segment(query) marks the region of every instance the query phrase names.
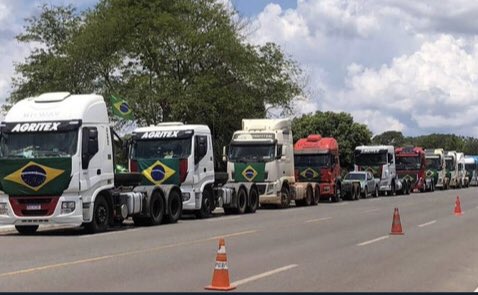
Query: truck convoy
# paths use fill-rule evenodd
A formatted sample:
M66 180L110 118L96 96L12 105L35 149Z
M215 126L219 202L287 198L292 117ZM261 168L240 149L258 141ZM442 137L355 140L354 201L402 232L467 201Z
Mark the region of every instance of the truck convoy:
M166 184L145 186L140 184L140 175L132 173L114 174L115 152L114 144L120 142L110 127L106 105L102 96L93 94L87 95L72 95L66 92L47 93L20 101L11 108L1 125L0 158L0 224L13 224L20 233L27 234L35 232L41 224L84 224L89 232L98 232L106 230L109 225L123 220L128 217L132 217L136 225L157 225L165 221L176 222L182 213L181 190L176 184ZM162 173L152 166L151 171L153 179Z
M314 177L309 181L297 184L294 169L294 159L293 140L290 119L242 119L242 130L235 131L230 143L226 159L227 164L228 181L224 187L238 188L245 185L254 185L258 188L260 207L267 207L274 206L281 208L287 208L293 199L297 205L317 204L317 187Z
M211 133L209 127L205 125L186 125L180 122L171 122L167 123L161 123L155 126L137 128L133 133L129 154L129 168L131 172L138 172L142 175L141 180L143 185L150 187L166 185L176 185L180 187L182 199L182 208L185 213L192 212L199 218L208 218L217 205L224 207L226 214L235 213L255 212L258 206L259 196L257 186L254 182L238 182L234 185L230 183L223 187L227 179L219 173L215 173L214 166L214 157Z
M426 171L426 175L434 180L435 188L440 189L448 189L449 185L450 179L445 162L445 153L443 149L426 149L425 151Z
M381 194L396 195L397 192L409 193L409 189L403 184L396 173L395 154L394 147L392 146L376 145L378 146L360 146L356 147L354 152L355 162L355 171L370 171L378 181L379 185L379 190Z
M434 191L435 189L434 181L431 175L427 175L426 170L425 151L420 147L397 147L395 150L397 174L403 183L412 191L417 190L421 192L430 191Z
M478 159L476 156L466 155L465 158L465 168L467 176L469 180L469 185L472 186L476 186L478 185L477 172L478 167L477 165Z
M294 159L296 186L298 188L306 185L311 182L315 183L315 195L317 198L314 202L318 202L318 198L326 198L336 202L341 201L341 179L340 172L339 149L337 141L334 138L322 137L316 133L305 138L299 139L294 146Z

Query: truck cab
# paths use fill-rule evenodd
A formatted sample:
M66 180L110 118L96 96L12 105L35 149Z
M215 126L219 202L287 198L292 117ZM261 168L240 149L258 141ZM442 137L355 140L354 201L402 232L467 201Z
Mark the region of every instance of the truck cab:
M242 119L242 130L235 131L229 146L227 157L227 164L228 182L226 186L238 189L239 186L254 184L258 187L259 195L260 205L265 206L274 205L284 208L289 206L291 200L293 200L295 192L293 186L295 180L294 173L293 142L290 119Z
M457 152L458 172L458 176L460 184L460 187L468 187L469 185L469 178L467 175L465 167L465 157L464 153L460 152Z
M469 185L472 186L476 186L478 185L477 174L477 161L475 156L465 155L465 164L466 176L469 180Z
M450 179L450 187L457 188L461 188L462 186L460 175L460 171L458 167L457 152L455 151L448 151L445 157L446 168Z
M315 182L319 184L319 194L320 198L332 199L334 201L340 201L341 197L341 178L340 171L339 148L336 139L327 137L322 137L317 134L313 134L305 138L299 139L294 146L294 157L295 175L296 181L300 183L309 182Z
M426 169L426 174L434 180L435 188L443 189L447 189L449 187L449 183L450 179L448 174L446 165L445 160L445 153L443 149L426 149L425 152Z
M379 190L381 194L388 194L395 195L397 191L402 191L404 187L398 177L396 170L394 146L376 145L378 146L357 146L354 152L355 162L354 166L355 171L370 171L378 181L379 185Z
M420 147L397 147L395 150L397 175L398 174L403 183L410 187L411 191L417 190L421 192L428 191L434 191L435 187L432 175L426 175L426 170L425 151Z

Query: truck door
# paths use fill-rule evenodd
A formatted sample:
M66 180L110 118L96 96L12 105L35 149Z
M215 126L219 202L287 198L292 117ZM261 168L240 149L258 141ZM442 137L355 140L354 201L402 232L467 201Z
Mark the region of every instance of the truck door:
M101 158L101 153L99 153L99 133L97 127L83 127L82 130L81 155L81 170L80 185L82 191L86 191L94 189L99 186L102 176L103 172L101 168L103 162Z
M214 180L213 152L212 147L212 143L209 137L205 135L196 135L194 145L194 163L195 161L194 170L194 186L200 186L208 180Z

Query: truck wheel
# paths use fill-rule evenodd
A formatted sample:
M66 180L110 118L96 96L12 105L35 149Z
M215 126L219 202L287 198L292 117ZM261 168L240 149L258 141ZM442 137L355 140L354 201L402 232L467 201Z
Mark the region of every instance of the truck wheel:
M247 195L246 190L242 187L238 190L237 199L237 204L236 213L239 214L243 214L246 212L247 202Z
M19 233L23 235L29 235L33 234L38 230L39 226L40 225L27 225L23 226L19 225L15 225L15 228L18 232Z
M170 194L168 200L168 211L169 213L166 219L167 223L176 223L179 219L181 215L182 211L182 200L180 195L176 190L172 190Z
M310 206L312 204L314 196L313 197L313 192L312 187L309 186L307 189L306 195L306 199L305 197L304 202L305 206Z
M150 208L150 215L146 220L146 224L149 225L157 225L161 224L162 221L165 213L165 202L163 198L159 192L155 191L151 196L149 210Z
M314 193L312 205L318 205L320 198L320 188L317 186L314 191Z
M98 195L95 200L94 204L93 213L93 220L85 225L87 232L92 233L96 233L103 232L107 230L110 222L110 208L103 195Z
M283 186L281 189L281 201L280 208L285 208L289 207L290 203L290 199L289 190L288 191L287 187Z
M200 219L207 218L211 216L212 211L211 209L213 205L213 198L212 194L208 194L207 191L207 189L205 189L202 196L201 206L200 210L196 211L196 217Z
M395 183L393 182L391 186L391 196L396 196L396 192Z
M375 198L379 197L379 191L378 186L375 186L375 189L373 197Z
M335 202L340 202L341 200L342 195L341 194L341 186L337 184L336 185L335 190L335 194L332 199L334 203Z
M249 213L255 213L259 205L259 194L256 188L252 188L249 193L249 203L246 208L246 212Z

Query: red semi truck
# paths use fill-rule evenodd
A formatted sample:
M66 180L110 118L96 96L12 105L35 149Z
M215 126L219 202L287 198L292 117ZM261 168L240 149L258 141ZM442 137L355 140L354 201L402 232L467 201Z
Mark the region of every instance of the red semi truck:
M420 147L399 147L395 149L396 165L397 173L402 181L402 183L406 183L410 191L417 190L421 192L428 191L434 191L435 188L433 179L433 175L427 175L426 170L425 151Z
M294 156L295 174L296 182L313 182L318 183L319 195L321 199L331 199L335 202L339 202L342 197L340 168L338 142L333 138L322 137L319 135L310 135L306 138L299 139L294 146Z

